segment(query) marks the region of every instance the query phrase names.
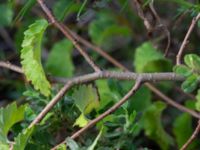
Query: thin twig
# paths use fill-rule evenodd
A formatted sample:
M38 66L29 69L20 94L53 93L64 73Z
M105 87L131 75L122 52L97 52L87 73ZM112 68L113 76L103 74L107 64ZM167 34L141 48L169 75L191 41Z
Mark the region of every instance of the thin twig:
M63 33L65 37L69 39L73 44L76 48L82 55L88 63L96 72L100 71L100 69L94 62L81 46L79 44L75 38L74 40L74 38L68 30L66 30L63 24L57 21L57 20L53 15L52 13L46 5L44 1L42 0L37 0L37 1L47 16L50 22L51 23Z
M150 4L149 2L149 7L154 15L159 24L159 27L162 27L167 37L167 45L164 52L165 52L164 55L167 56L168 51L170 47L171 41L170 33L166 25L162 23L162 22L154 7L154 0L151 0Z
M128 100L139 88L141 84L142 80L142 78L138 77L140 78L136 79L136 83L135 84L129 92L118 102L110 108L105 112L100 115L96 118L90 121L87 125L76 132L70 137L73 139L74 139L80 136L80 134L81 134L93 126L98 122L105 118L107 116L112 113L116 110ZM53 148L50 150L56 150L60 145L65 143L65 141L61 142L61 143L57 145Z
M200 131L200 119L198 122L197 128L196 126L195 130L191 136L186 143L182 146L180 150L186 150L187 148L193 141L197 136Z
M182 54L186 45L187 45L188 41L189 38L196 24L200 17L200 13L198 13L198 15L194 18L193 18L190 26L187 32L183 41L176 57L176 64L179 65L181 64L181 60Z
M6 68L14 71L19 73L23 74L23 70L19 67L15 65L14 65L9 62L0 61L0 67Z

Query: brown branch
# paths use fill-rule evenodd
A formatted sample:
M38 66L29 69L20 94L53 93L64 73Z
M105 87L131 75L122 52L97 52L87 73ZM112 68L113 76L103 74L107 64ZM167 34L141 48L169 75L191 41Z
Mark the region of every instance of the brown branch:
M176 57L176 64L179 65L181 64L181 59L183 51L188 42L188 40L196 24L200 17L200 13L198 13L198 15L194 18L193 18L190 26L187 32L183 41Z
M105 118L107 116L115 111L129 99L139 88L141 84L142 80L142 78L138 77L138 79L136 79L136 83L135 84L129 92L118 102L106 111L100 115L96 118L90 121L87 125L76 132L70 137L73 139L77 138L81 134L93 126L98 122ZM59 146L60 145L65 143L65 141L62 142L50 150L56 150Z
M129 70L121 64L111 56L99 47L96 46L92 44L86 40L84 39L80 36L73 32L72 31L73 36L77 36L76 37L81 43L89 48L90 48L98 53L105 58L115 66L127 72L131 70ZM191 110L179 104L175 101L164 94L158 89L153 85L149 83L145 83L146 86L153 92L160 97L164 101L170 105L182 111L186 111L185 110L190 112L190 114L192 114L197 117L198 115L197 113L193 111L191 113Z
M186 150L187 148L193 141L197 136L200 131L200 121L199 119L198 124L195 130L191 136L186 143L182 146L180 150Z
M37 0L37 1L47 16L50 22L51 23L58 29L63 33L63 35L71 41L75 47L82 55L88 63L96 72L100 71L100 69L94 62L81 46L79 44L75 38L74 40L74 38L68 30L67 31L63 24L57 21L55 17L54 17L52 13L46 5L43 0Z
M149 3L149 8L150 8L152 12L159 24L159 27L163 28L164 31L167 37L167 45L164 52L166 53L163 55L167 56L168 51L170 47L171 41L170 33L166 25L162 23L162 22L154 7L153 2L154 4L154 0L151 0L150 5Z
M0 61L0 67L6 68L12 70L21 74L23 74L23 70L19 67L8 62Z
M135 80L138 76L142 76L142 78L146 81L154 81L169 80L180 81L184 80L183 78L175 75L176 74L170 73L160 73L150 74L146 73L140 74L129 72L110 72L104 71L102 74L102 72L98 73L103 75L98 75L99 79L100 77L101 76L103 78L113 78L121 80ZM196 112L189 109L177 103L171 99L166 96L156 88L149 83L145 83L145 85L149 87L153 92L158 94L163 100L174 107L175 107L184 112L186 112L197 118L199 118L199 116ZM3 67L17 72L23 74L23 70L19 67L8 62L4 62L0 61L0 67ZM78 78L80 79L80 77L77 77L70 79L65 79L55 78L55 76L52 80L57 82L64 83L68 82L68 85L70 80L71 81L77 81ZM97 76L94 75L96 75L94 72L93 74L89 74L84 76L84 81L83 81L80 83L89 81L87 80L89 76L90 77L92 81L93 79L95 80ZM56 99L60 99L64 93L63 93L62 89L66 90L69 88L69 84L66 89L66 87L63 87L56 98ZM91 78L92 75L95 78ZM53 102L56 103L57 101ZM78 84L77 82L76 84Z
M128 72L115 72L103 71L99 71L101 72L97 72L89 74L76 77L69 79L65 85L57 94L47 105L42 111L35 119L31 124L29 127L31 127L36 124L40 122L43 118L53 107L62 97L66 92L68 90L73 86L78 84L85 83L91 81L93 81L99 79L112 78L120 80L135 80L139 78L141 78L143 82L150 81L161 81L166 80L173 81L171 80L178 81L184 80L184 78L173 73L142 73L140 74ZM195 112L191 113L191 110L187 112L193 116L199 118L198 114L195 114ZM183 110L187 111L186 109Z

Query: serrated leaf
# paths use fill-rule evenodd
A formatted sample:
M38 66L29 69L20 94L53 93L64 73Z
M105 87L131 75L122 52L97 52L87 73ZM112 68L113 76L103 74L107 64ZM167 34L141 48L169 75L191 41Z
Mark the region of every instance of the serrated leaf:
M164 66L166 70L164 70L165 71L168 71L170 68L170 62L164 58L164 56L156 49L153 46L150 42L146 42L144 43L136 49L134 63L135 68L137 72L147 72L164 71L163 70L163 68Z
M67 146L69 146L70 150L80 150L79 146L78 145L74 140L69 137L66 139Z
M185 92L189 93L195 90L198 84L199 80L197 75L193 74L191 75L182 83L181 87L183 90Z
M160 146L162 150L167 150L171 144L172 145L173 145L173 141L172 137L168 134L167 133L164 129L161 122L161 117L162 111L166 108L166 104L162 102L156 102L150 106L144 113L143 118L142 117L145 133L148 137L156 142Z
M12 126L18 122L23 120L24 119L25 107L27 106L23 105L21 106L17 108L17 107L16 103L13 103L9 105L5 108L0 108L0 144L6 144L8 142L7 137L8 132Z
M62 40L54 45L48 57L46 64L47 71L49 71L52 75L56 76L65 77L71 77L73 74L74 70L74 66L72 60L72 52L73 46L71 42L67 40Z
M21 56L21 60L22 68L24 72L27 79L31 81L35 89L40 91L43 95L48 96L50 95L50 84L46 78L41 62L41 45L43 34L48 25L48 22L45 20L37 20L36 22L29 26L29 29L24 32L24 39L22 45Z
M7 4L1 4L0 7L1 12L0 15L0 27L5 26L9 26L10 25L12 21L13 13L12 8Z
M72 96L74 98L75 102L76 105L83 114L89 114L93 109L97 109L99 106L99 100L97 91L91 84L89 85L85 85L79 86L79 88L75 90L75 91Z
M176 118L176 119L173 124L173 131L176 138L176 141L178 145L179 150L185 143L191 135L193 131L192 122L192 117L188 114L185 113L183 114ZM196 149L193 147L195 146L194 144L196 143L193 143L189 145L188 150L192 149Z
M34 129L34 127L30 128L28 128L23 131L21 132L23 133L19 133L19 134L15 139L15 144L13 146L13 150L24 150L26 146L28 143L28 141L32 134Z
M83 113L76 119L76 120L73 126L76 126L83 127L87 125L89 121L85 116Z
M200 57L198 55L194 54L189 54L184 57L184 61L188 66L189 67L194 71L198 73L200 73Z
M192 73L192 71L187 67L183 65L176 65L178 66L174 66L173 70L175 73L180 75L186 77L190 76Z

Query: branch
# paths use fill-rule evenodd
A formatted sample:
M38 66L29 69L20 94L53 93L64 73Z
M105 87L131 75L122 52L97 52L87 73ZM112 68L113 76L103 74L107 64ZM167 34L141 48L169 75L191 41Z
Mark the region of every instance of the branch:
M0 61L0 67L6 68L12 70L21 74L23 74L23 70L19 67L8 62L6 62Z
M31 127L36 124L40 122L43 118L53 107L71 87L75 85L92 81L99 79L105 79L112 78L120 80L135 80L139 78L141 78L143 82L150 81L161 81L165 80L172 81L179 81L184 80L184 78L175 74L176 73L142 73L140 74L128 72L115 72L103 71L99 71L101 72L97 72L89 74L76 77L69 79L65 85L57 94L47 105L42 111L35 119L30 125L29 127ZM197 117L197 115L199 119L199 117L196 113L195 117ZM193 115L192 113L191 115Z
M154 7L154 0L151 0L150 4L149 2L149 7L155 17L159 24L158 27L164 28L163 29L167 37L167 45L164 52L166 53L163 55L167 56L168 51L170 47L171 41L170 33L166 25L162 23L162 22Z
M174 75L171 73L167 73L169 74L164 73L160 76L161 73L157 73L153 75L151 74L140 74L128 72L107 72L108 76L107 74L107 77L112 78L123 80L133 80L137 78L137 76L143 75L143 78L147 78L144 80L148 81L146 79L150 80L157 81L158 78L157 77L165 79L165 78L167 75L169 79ZM177 103L165 95L161 92L155 87L149 83L145 83L145 85L149 87L149 88L166 102L174 107L179 109L180 110L184 112L186 112L197 118L199 118L199 116L196 112L189 109ZM14 71L19 73L23 74L23 70L19 67L8 62L4 62L0 61L0 67L3 67ZM65 83L71 80L75 80L75 78L69 79L62 78L50 77L51 81L57 81L55 82ZM174 80L183 80L183 78L179 77L175 78L172 79ZM61 95L58 97L60 98L63 96ZM104 72L104 76L105 74L106 72ZM86 75L84 76L88 76L90 75ZM75 77L78 78L80 77ZM115 59L114 60L115 62Z
M110 108L105 112L96 118L90 121L87 125L76 132L70 137L73 139L77 138L81 134L93 126L98 122L103 119L107 116L115 111L129 99L139 88L141 84L142 80L142 78L140 77L138 77L135 84L129 92L118 102ZM65 141L62 142L50 150L56 150L60 145L65 143Z
M37 0L37 2L38 2L40 6L43 10L52 24L62 32L64 36L70 40L78 51L79 51L88 63L96 72L100 71L100 69L94 62L81 46L79 44L75 38L74 40L74 38L68 30L66 30L66 29L62 23L58 22L49 9L46 5L43 0Z
M198 15L194 18L193 19L189 28L187 32L180 48L176 57L176 64L179 65L181 64L181 57L184 49L188 42L188 40L190 36L190 35L192 32L195 26L195 25L199 19L200 17L200 13L198 13Z
M186 150L187 148L197 136L200 130L200 121L199 119L198 124L195 130L191 136L188 140L182 147L180 150Z
M110 62L115 66L127 72L131 71L129 70L110 55L103 50L99 47L92 44L80 36L73 32L71 32L76 38L77 39L84 45L89 48L90 48L98 53ZM150 83L145 83L145 87L146 86L153 92L160 97L164 101L170 105L184 112L186 112L190 114L191 114L197 118L199 118L199 116L196 112L189 109L181 105L175 101L164 94L158 89L153 85ZM62 82L65 82L65 80L62 80Z

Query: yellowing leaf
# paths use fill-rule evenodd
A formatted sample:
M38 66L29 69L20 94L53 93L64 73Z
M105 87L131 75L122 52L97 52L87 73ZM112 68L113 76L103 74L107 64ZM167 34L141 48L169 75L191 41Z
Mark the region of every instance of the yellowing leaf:
M24 39L22 45L21 56L22 62L21 60L22 68L23 70L27 79L32 82L33 85L36 90L40 90L40 91L43 95L48 96L50 95L50 84L46 78L41 62L41 45L43 34L48 25L48 22L45 20L39 20L29 26L29 29L25 31L24 36L25 34Z
M76 126L83 127L87 125L89 120L87 119L83 113L76 119L76 120L74 124L74 126Z

